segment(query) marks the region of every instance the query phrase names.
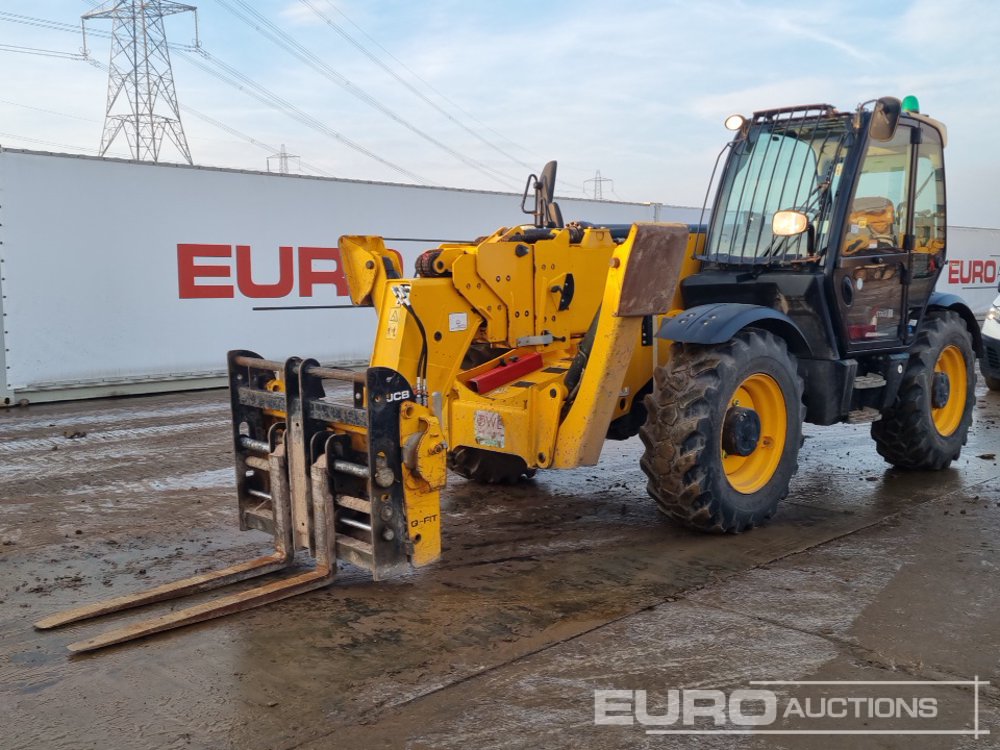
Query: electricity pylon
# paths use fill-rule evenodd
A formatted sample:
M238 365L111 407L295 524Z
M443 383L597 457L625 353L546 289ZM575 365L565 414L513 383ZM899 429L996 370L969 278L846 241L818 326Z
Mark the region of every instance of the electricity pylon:
M599 169L596 172L595 178L584 180L584 185L585 191L587 183L593 183L593 198L597 200L603 200L603 183L611 183L613 192L613 184L614 180L609 178L603 178Z
M167 16L189 11L196 12L196 6L162 0L112 0L81 16L83 26L87 20L113 20L106 113L99 154L104 155L118 136L124 132L132 156L137 160L159 161L164 134L171 141L187 163L193 163L181 121L163 20ZM197 15L195 25L197 38Z

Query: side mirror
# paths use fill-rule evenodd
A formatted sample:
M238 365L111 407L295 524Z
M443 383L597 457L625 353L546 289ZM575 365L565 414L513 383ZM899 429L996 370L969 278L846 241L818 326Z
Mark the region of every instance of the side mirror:
M544 167L539 178L533 174L529 176L523 193L521 205L522 212L534 216L536 228L562 228L564 224L558 205L554 200L554 194L557 166L557 161L550 161ZM529 192L534 189L534 208L530 209L526 208Z
M554 190L556 179L557 161L549 161L544 167L539 178L540 188L540 194L544 203L552 203L554 196Z
M777 236L793 236L798 235L806 231L809 225L808 218L805 213L795 210L782 210L775 213L772 220L772 233Z
M537 184L535 219L536 227L560 228L564 225L560 209L554 199L557 165L557 161L550 161L544 166Z
M893 97L882 97L876 101L869 123L869 134L871 139L882 142L891 140L896 130L902 107L900 100Z

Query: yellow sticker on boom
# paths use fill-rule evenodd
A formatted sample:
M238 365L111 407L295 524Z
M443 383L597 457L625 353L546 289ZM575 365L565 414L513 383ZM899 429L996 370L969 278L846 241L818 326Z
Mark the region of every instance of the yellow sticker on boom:
M390 313L386 329L386 339L396 339L398 335L399 325L399 309L393 309Z

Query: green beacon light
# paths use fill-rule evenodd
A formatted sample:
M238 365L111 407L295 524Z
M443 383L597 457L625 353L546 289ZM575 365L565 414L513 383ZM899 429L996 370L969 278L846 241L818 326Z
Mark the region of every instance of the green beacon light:
M920 113L919 102L916 96L912 95L908 95L903 99L901 107L903 111L916 113Z

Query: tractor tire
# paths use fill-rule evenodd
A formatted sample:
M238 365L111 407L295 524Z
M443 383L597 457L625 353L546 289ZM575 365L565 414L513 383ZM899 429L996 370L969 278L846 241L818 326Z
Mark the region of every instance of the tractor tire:
M764 330L744 329L731 340L719 345L674 344L669 362L654 372L654 392L645 398L649 417L639 434L646 448L640 464L648 479L647 490L662 512L690 527L714 533L737 533L766 522L775 513L778 503L787 495L791 477L796 473L798 451L802 443L803 385L794 359L782 339Z
M985 384L990 391L1000 391L1000 378L997 378L986 375L983 375Z
M883 412L882 418L872 424L871 431L878 453L889 463L899 468L915 470L938 470L946 468L959 456L962 447L966 442L975 400L975 356L971 336L962 317L951 311L935 311L928 314L910 351L910 357L894 404Z
M529 469L522 457L470 447L462 446L448 454L448 468L469 480L484 484L515 484L523 480L534 478L537 469Z

